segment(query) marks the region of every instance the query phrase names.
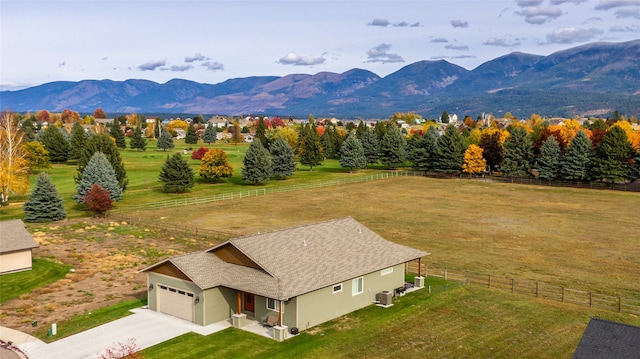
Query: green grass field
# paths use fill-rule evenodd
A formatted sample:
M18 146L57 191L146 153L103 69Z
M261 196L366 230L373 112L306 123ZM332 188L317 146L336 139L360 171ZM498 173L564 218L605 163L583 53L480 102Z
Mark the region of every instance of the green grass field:
M45 259L33 259L32 264L32 269L27 271L5 274L0 277L0 304L29 292L36 288L44 286L63 278L68 273L71 266Z
M207 336L190 333L145 350L145 356L152 358L337 358L562 358L570 358L591 316L640 324L640 320L607 312L587 310L583 308L541 301L515 294L494 292L477 286L466 286L435 294L429 294L426 289L394 299L394 306L386 309L371 306L316 327L284 342L279 342L233 328ZM432 278L427 284L443 284Z

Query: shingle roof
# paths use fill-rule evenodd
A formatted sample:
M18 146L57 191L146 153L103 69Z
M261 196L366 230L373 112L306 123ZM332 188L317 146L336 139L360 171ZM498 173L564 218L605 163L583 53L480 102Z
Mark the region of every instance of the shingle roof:
M592 317L573 356L573 359L594 359L598 358L635 359L640 358L640 327L610 321Z
M168 259L203 289L219 286L224 286L278 299L286 299L385 268L419 258L429 253L387 241L352 218L348 217L340 219L266 233L233 239L205 251L174 257ZM230 243L260 266L262 270L224 262L210 251ZM159 263L144 270L148 270L159 265Z
M33 238L27 230L23 221L17 218L16 220L0 221L0 253L2 253L20 250L35 248L39 247L38 243Z

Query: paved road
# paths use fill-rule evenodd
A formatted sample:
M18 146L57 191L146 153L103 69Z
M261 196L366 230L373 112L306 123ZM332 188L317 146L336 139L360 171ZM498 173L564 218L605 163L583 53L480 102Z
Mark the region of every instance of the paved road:
M232 326L227 321L216 323L205 327L168 315L141 308L132 310L134 314L69 337L64 338L48 344L38 339L17 331L0 327L0 339L13 341L15 345L27 354L29 359L57 359L61 358L70 359L80 359L95 358L101 353L118 343L125 343L130 338L134 338L138 348L143 349L189 332L195 332L205 336Z

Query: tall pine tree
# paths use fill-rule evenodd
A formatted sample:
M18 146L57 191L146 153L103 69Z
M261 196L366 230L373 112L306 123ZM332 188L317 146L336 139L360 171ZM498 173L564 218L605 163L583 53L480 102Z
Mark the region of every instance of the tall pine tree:
M77 187L77 192L73 197L77 203L83 203L87 193L91 189L94 184L100 185L103 189L107 190L110 194L112 201L116 202L122 200L122 190L119 185L115 172L108 160L102 152L95 152L83 171L81 180Z
M254 140L250 145L243 159L243 167L241 173L241 178L246 182L257 185L267 183L273 174L272 169L270 155L267 149L263 145L259 138L254 138Z
M367 164L374 164L378 163L379 159L380 145L377 137L371 129L366 129L363 133L361 138L361 142L363 149L363 153L365 157Z
M540 179L551 180L558 178L560 173L561 158L562 154L560 146L554 136L549 136L540 149L540 155L537 160L538 176Z
M217 134L216 128L213 124L209 123L206 127L204 135L203 140L205 143L210 144L216 142L216 138Z
M130 148L133 149L138 149L144 151L146 150L147 141L145 137L143 136L141 127L137 125L134 131L130 143Z
M387 127L380 144L380 162L390 169L395 169L405 163L406 159L406 141L399 128L394 124L390 123Z
M22 122L21 127L22 130L25 134L25 142L30 142L35 140L35 128L32 120L29 116Z
M176 153L172 156L167 158L161 169L159 176L159 180L163 183L164 192L172 192L176 193L181 192L185 192L195 186L195 176L193 171L189 166L187 162L180 153Z
M75 178L76 184L81 181L84 169L90 160L96 152L100 152L104 154L115 172L118 182L122 191L125 191L128 183L128 179L122 158L116 146L109 136L105 134L97 134L90 137L83 151L81 156L78 160L78 168Z
M80 158L85 147L88 139L86 132L82 126L79 122L75 122L71 130L70 143L69 159L76 160Z
M259 139L263 145L264 146L269 147L268 141L266 133L267 131L267 127L265 122L263 118L259 118L256 126L256 130L255 137Z
M589 181L591 177L591 168L595 153L592 147L592 142L584 131L579 131L570 142L565 154L562 157L560 163L560 179L568 181Z
M156 145L158 149L162 149L164 152L165 150L174 148L174 144L172 135L170 133L166 128L162 127L161 130L160 136L157 141Z
M464 156L466 148L466 144L464 139L455 126L451 125L445 129L444 134L438 138L435 163L435 170L441 172L457 174L461 172L464 161Z
M118 120L114 120L111 124L109 133L115 140L116 145L117 147L122 149L126 148L125 134Z
M70 147L67 141L64 136L56 126L50 125L43 131L40 137L40 142L42 142L49 153L49 158L51 162L66 162L69 156Z
M281 180L294 174L296 168L295 155L294 151L284 138L279 135L270 147L272 170L273 174L276 178Z
M317 166L321 164L323 159L323 154L319 136L318 135L313 124L305 124L301 130L298 141L298 159L301 164L310 167L309 171L312 171L314 166Z
M198 140L197 133L194 125L192 121L189 125L186 132L185 141L186 144L197 144Z
M630 165L630 161L634 154L633 149L624 130L618 126L612 126L605 134L602 141L596 149L596 157L594 163L594 172L596 178L612 185L617 182L623 182L629 179Z
M340 165L343 167L349 168L350 173L352 173L354 169L365 168L367 164L367 162L361 142L361 140L357 138L356 132L351 132L347 138L343 143L341 148Z
M505 140L504 147L504 160L502 168L502 172L505 177L525 177L530 175L531 168L533 160L533 145L525 129L521 127L513 127L510 132L510 136Z
M66 212L64 208L63 201L53 183L45 172L41 172L37 180L35 188L27 201L23 204L23 208L26 222L44 222L57 221L66 218Z

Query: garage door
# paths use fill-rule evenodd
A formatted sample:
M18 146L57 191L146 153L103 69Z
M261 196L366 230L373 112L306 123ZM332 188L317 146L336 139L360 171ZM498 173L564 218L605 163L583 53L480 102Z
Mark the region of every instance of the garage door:
M164 313L168 314L193 322L194 316L194 294L192 293L158 284L158 311Z

